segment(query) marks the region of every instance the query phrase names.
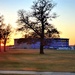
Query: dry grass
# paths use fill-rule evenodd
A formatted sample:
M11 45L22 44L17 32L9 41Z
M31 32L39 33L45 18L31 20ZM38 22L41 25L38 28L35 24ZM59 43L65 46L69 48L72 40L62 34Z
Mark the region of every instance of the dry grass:
M58 72L58 71L61 72L75 72L75 51L63 51L49 50L45 50L45 54L44 55L40 55L39 52L39 50L9 50L5 53L4 52L0 53L0 70L22 70L37 71L51 71L55 72L53 71Z

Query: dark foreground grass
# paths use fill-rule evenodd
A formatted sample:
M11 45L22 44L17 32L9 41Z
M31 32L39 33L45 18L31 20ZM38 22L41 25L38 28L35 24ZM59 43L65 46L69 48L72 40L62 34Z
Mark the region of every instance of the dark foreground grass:
M44 55L40 55L39 52L39 50L8 50L8 51L4 53L5 52L0 53L0 70L18 70L27 71L25 70L32 71L45 71L60 72L75 72L75 51L63 51L49 50L45 50L45 54Z

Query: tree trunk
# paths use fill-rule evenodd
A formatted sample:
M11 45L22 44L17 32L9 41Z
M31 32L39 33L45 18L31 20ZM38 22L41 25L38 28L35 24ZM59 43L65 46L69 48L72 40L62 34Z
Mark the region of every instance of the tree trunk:
M40 41L40 54L44 54L43 45L43 40L45 40L41 38Z
M6 44L4 44L4 52L6 52Z
M4 52L6 52L6 37L4 40Z
M40 41L40 54L44 54L44 48L43 50L44 44L44 23L42 18L41 22L42 26L42 31ZM42 13L41 18L43 14L44 13Z

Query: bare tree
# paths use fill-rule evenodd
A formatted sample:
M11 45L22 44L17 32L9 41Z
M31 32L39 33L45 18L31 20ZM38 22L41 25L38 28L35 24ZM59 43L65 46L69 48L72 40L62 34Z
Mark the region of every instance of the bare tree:
M6 43L8 39L9 35L11 31L11 26L9 25L4 24L4 19L2 14L0 17L0 52L1 50L1 42L3 39L4 49L5 53L6 51Z
M8 25L4 27L3 28L3 38L2 36L3 40L4 48L4 52L6 52L6 45L7 41L9 38L11 31L11 27L12 26Z
M50 0L36 0L38 1L34 1L32 7L32 12L28 14L27 12L23 10L19 10L18 15L19 15L19 19L18 20L19 24L21 24L21 29L30 29L36 34L40 37L40 54L44 54L43 48L44 46L44 38L46 37L50 37L51 38L53 34L59 34L59 31L55 28L54 27L54 26L49 23L49 20L52 20L52 18L56 18L56 14L54 13L55 14L51 14L51 10L53 9L56 4L52 2L54 1Z
M4 18L3 20L3 15L0 15L0 53L1 51L1 41L3 36L2 32L3 32L2 26L5 24L3 24Z

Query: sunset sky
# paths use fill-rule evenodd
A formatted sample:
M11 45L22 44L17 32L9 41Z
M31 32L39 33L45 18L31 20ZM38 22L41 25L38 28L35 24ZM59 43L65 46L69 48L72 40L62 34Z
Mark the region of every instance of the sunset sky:
M53 0L56 4L57 2L57 4L52 11L52 12L56 12L59 17L58 17L52 21L52 24L61 32L60 36L62 37L60 38L69 38L70 40L70 45L74 45L75 43L75 0ZM17 14L18 10L20 9L24 9L28 11L30 10L34 0L0 0L0 14L4 15L5 21L5 23L9 24L7 23L9 23L14 27L16 27L17 23L16 23L18 15ZM20 35L13 36L15 35L13 34L12 38L17 38L18 37L19 39Z

